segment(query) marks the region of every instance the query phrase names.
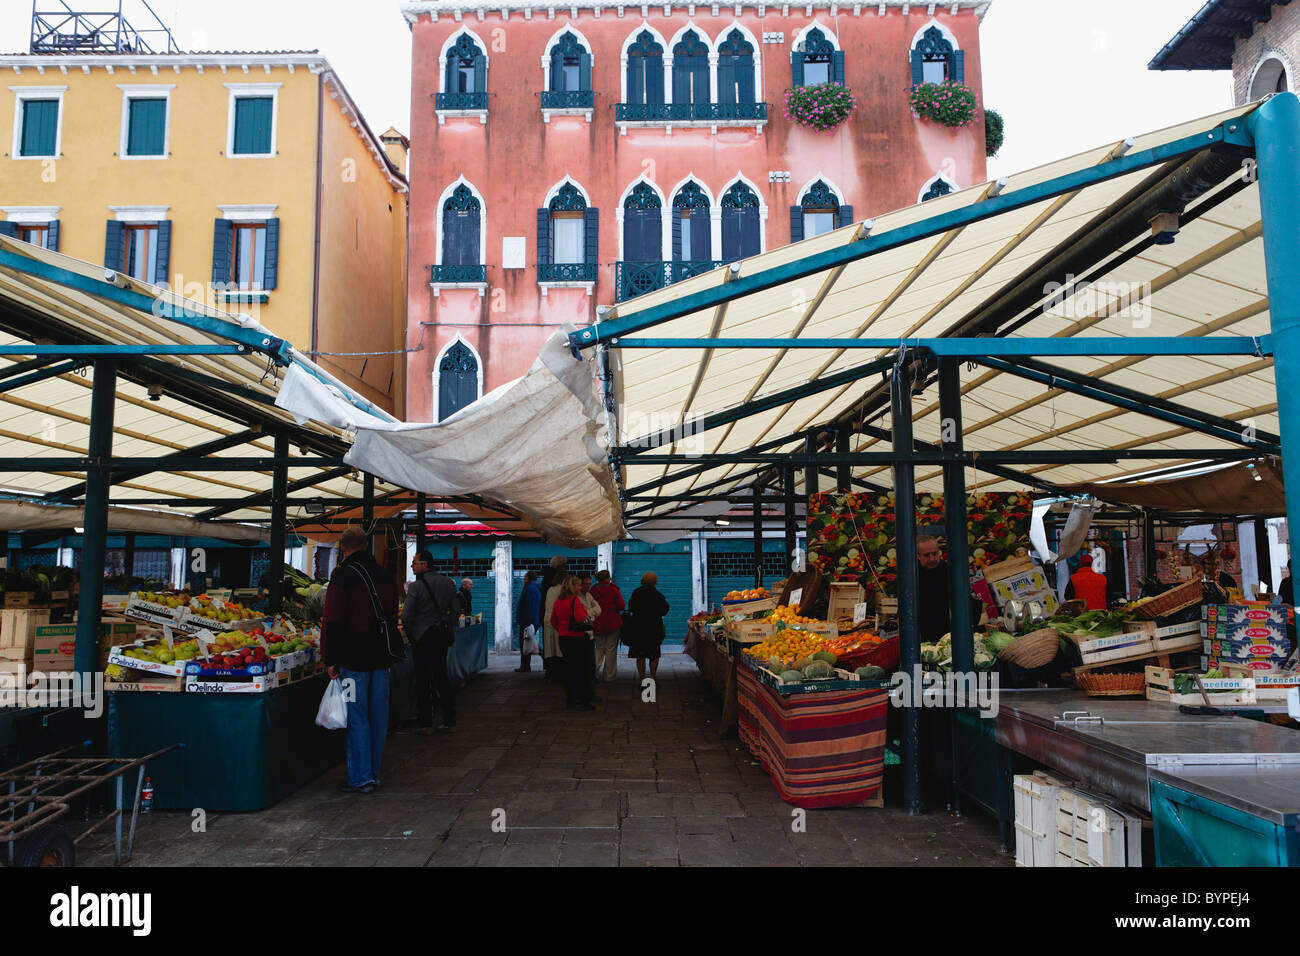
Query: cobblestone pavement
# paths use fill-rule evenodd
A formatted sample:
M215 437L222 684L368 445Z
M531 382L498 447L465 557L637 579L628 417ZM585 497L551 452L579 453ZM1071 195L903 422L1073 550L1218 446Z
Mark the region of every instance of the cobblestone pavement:
M661 662L656 704L642 703L632 662L623 660L616 683L601 685L596 713L566 712L561 689L538 673L515 674L518 658L492 656L490 666L457 699L459 725L454 735L391 735L384 755L381 790L368 796L339 794L342 765L265 812L209 814L205 833L192 833L189 813L157 813L141 819L132 866L267 866L298 865L380 866L1011 866L1014 859L1000 852L996 824L978 811L959 818L943 812L914 817L888 803L884 810L858 807L807 811L806 832L792 832L792 807L779 799L768 777L737 740L717 737L720 702L686 655L671 652ZM113 865L111 835L94 835L78 848L82 865Z

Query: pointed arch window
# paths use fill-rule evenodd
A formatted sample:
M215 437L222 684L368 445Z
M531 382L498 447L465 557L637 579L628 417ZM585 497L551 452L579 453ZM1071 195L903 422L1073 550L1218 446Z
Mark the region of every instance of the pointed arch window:
M442 210L441 263L434 267L434 281L445 283L482 283L486 281L486 267L482 259L481 233L482 227L482 208L479 199L467 185L462 182L444 202Z
M719 46L718 63L718 103L725 105L747 105L756 103L755 60L753 46L739 29L733 28Z
M834 82L844 85L845 79L844 52L835 49L834 45L820 28L814 28L808 32L792 54L792 85L798 87Z
M438 366L437 421L441 422L479 399L481 375L478 361L472 350L462 341L457 341L443 353Z
M666 281L666 268L663 253L662 204L657 192L643 180L635 186L623 203L623 256L616 269L616 298L620 301L663 287Z
M566 31L559 39L551 50L548 77L549 89L542 93L542 108L589 108L593 105L592 60L590 53L577 36L570 31Z
M724 193L720 201L721 213L721 259L725 262L731 262L757 255L761 250L760 206L758 197L750 187L741 182L736 182Z
M948 195L953 191L952 185L948 181L941 177L937 177L930 184L928 188L921 197L921 202L927 201Z
M641 30L633 45L628 49L626 73L627 95L626 106L662 106L664 102L664 79L663 48L648 30Z
M598 209L588 207L586 200L579 189L571 183L565 183L546 207L537 210L538 282L595 282L598 262Z
M933 25L923 33L911 52L911 69L913 86L929 83L942 83L946 81L964 84L964 51L955 49L942 30Z
M436 105L439 110L486 110L488 103L486 85L487 58L473 37L464 32L447 52L444 76L444 91L438 94Z
M674 262L681 263L709 262L712 258L710 205L708 197L700 186L692 181L683 185L674 196L671 224L672 257ZM711 261L707 268L712 268Z
M694 30L688 30L673 47L673 104L684 118L693 118L696 112L693 107L706 107L711 101L711 86L709 62L709 49Z
M853 206L841 204L839 195L820 178L807 189L799 205L791 207L791 242L820 235L853 222Z

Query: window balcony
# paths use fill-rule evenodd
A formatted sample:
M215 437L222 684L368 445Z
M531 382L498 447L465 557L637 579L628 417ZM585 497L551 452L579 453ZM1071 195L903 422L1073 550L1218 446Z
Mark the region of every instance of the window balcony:
M753 127L757 130L762 128L768 120L768 104L764 102L750 103L680 103L658 104L620 103L616 105L616 124L624 134L628 128L647 127L710 127L714 133L718 127Z
M447 117L477 117L482 125L487 123L489 93L485 91L479 92L440 92L435 95L435 110L439 125L442 125Z
M596 271L597 267L595 263L538 263L538 283L588 283L596 281Z
M482 296L486 293L486 265L430 265L431 284L437 297L442 289L474 289Z
M690 260L686 261L621 261L616 264L616 301L624 301L640 295L707 272L724 264L721 260Z
M541 105L544 110L570 109L575 110L591 110L594 106L594 90L577 90L575 91L545 91L541 93Z

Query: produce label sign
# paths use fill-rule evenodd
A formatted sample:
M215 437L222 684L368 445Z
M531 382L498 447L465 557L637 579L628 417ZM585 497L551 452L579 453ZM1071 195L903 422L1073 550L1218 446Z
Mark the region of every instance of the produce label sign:
M870 591L875 591L891 598L897 595L897 532L894 493L850 493L828 492L809 497L808 563L831 581L859 581ZM967 497L967 536L972 572L1030 551L1029 530L1033 499L1026 493L978 493ZM946 520L943 494L917 494L916 499L917 526L922 534L928 525L943 525ZM946 552L946 540L942 535L937 536Z

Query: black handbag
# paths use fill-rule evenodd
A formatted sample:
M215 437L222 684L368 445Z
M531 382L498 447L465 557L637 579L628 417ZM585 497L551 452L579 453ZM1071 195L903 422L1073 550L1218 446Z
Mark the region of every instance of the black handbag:
M585 619L581 622L576 621L576 617L574 611L575 603L580 600L576 596L571 599L570 612L570 624L572 629L590 634L594 632L594 624L589 618Z

